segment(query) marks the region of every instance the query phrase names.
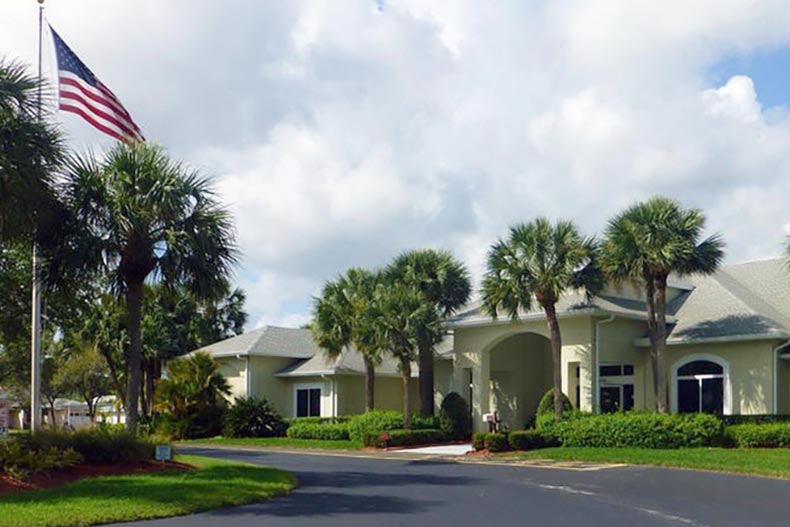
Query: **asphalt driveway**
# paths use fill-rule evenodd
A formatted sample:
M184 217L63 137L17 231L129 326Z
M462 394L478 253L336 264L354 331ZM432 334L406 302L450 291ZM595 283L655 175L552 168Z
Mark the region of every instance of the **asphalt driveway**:
M413 527L474 526L629 526L676 526L745 527L790 525L790 481L647 467L625 467L588 471L579 471L454 463L438 460L419 461L370 459L262 452L189 450L193 453L268 465L292 471L300 479L300 488L287 497L242 507L221 509L191 516L126 524L122 526L171 527L253 527L308 526L381 527L401 525Z

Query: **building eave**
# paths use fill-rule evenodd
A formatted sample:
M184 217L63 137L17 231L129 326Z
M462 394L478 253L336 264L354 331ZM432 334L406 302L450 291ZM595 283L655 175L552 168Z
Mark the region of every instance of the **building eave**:
M448 323L448 327L453 329L499 325L527 322L542 321L546 319L545 313L530 313L513 320L507 317L499 317L495 319L491 317L477 317L464 320L452 321ZM558 312L557 316L559 320L566 319L577 318L587 316L598 316L607 317L613 315L618 318L633 320L645 320L645 315L640 313L625 313L617 311L604 309L596 306ZM674 323L674 317L668 315L667 322Z
M783 332L772 332L757 334L712 337L700 338L669 338L665 343L669 346L702 344L715 343L742 342L766 340L778 340L790 338L790 334ZM648 338L642 337L643 338L634 339L633 343L635 347L642 348L650 347L650 343Z

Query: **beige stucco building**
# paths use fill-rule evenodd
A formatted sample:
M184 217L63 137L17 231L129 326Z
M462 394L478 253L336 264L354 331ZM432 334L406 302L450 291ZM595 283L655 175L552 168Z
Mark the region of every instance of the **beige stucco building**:
M680 412L702 411L723 414L790 414L790 275L782 259L725 266L712 276L695 276L671 282L668 293L669 330L667 360L671 409ZM588 412L654 407L652 375L642 290L632 285L608 288L591 301L577 293L563 297L558 308L562 338L562 388L576 407ZM504 426L511 429L523 428L533 417L540 398L551 386L551 358L545 316L538 310L521 314L515 323L505 316L495 320L483 313L478 305L471 305L451 321L454 337L453 368L445 389L457 391L470 400L476 429L484 429L483 415L496 411Z

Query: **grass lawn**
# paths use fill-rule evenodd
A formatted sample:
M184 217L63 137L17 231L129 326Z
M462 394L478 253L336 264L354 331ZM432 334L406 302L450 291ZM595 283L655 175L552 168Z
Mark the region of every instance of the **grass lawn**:
M263 500L288 493L297 485L293 474L279 470L242 463L192 456L178 456L176 460L197 467L195 471L167 471L144 474L111 476L84 479L58 487L0 496L0 527L37 527L84 526L106 523L176 516L228 505L238 505Z
M245 446L262 447L275 447L290 448L313 449L331 449L358 450L364 447L361 443L348 440L325 440L293 439L285 437L257 438L234 438L216 437L212 438L184 441L183 444L198 445Z
M627 448L583 448L561 447L517 453L521 458L609 462L619 463L655 465L659 466L732 472L790 479L790 449L743 449L697 448L670 450Z

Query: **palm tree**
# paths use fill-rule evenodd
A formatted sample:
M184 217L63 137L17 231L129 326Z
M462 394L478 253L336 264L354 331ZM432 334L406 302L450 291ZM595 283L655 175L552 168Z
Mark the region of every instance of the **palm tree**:
M584 238L572 222L563 220L553 224L547 219L539 218L530 222L511 227L509 237L494 244L488 254L487 269L482 286L483 309L496 319L499 310L505 310L513 320L518 320L520 310L530 311L536 301L545 313L550 336L553 366L553 388L555 417L558 421L562 415L561 368L562 339L556 311L556 305L562 294L569 290L584 290L589 297L601 288L601 276L596 264L597 244L593 238Z
M141 329L144 283L151 280L185 287L198 297L209 298L222 291L236 255L232 222L228 212L219 205L206 178L171 160L160 147L146 144L123 145L118 143L100 162L92 156L74 156L68 162L61 192L73 224L62 242L45 255L51 276L94 274L101 272L110 277L115 292L125 297L129 343L127 359L126 396L127 426L132 431L137 426L142 354Z
M224 397L231 393L230 386L224 376L219 372L220 366L208 353L199 352L187 357L174 360L168 363L168 377L160 382L158 393L159 409L176 417L181 417L206 411L220 404Z
M420 342L427 343L433 346L442 340L444 333L441 314L432 304L426 303L423 293L419 289L398 283L388 283L377 286L373 302L369 306L370 316L365 317L361 332L363 339L382 354L389 353L398 361L402 379L404 426L407 429L411 428L412 409L410 388L411 376L411 363L417 359Z
M718 233L702 240L706 218L700 209L685 209L675 200L664 197L653 197L647 201L634 205L619 214L608 223L601 261L607 277L613 281L634 280L641 281L645 287L646 308L648 332L651 348L651 360L656 408L659 412L668 412L668 384L665 361L665 352L667 335L666 316L666 290L668 277L672 272L680 275L713 273L722 260L724 243Z
M457 260L450 252L429 249L406 252L400 255L387 267L387 274L391 281L405 284L420 291L425 301L441 313L446 318L468 302L471 292L471 285L468 272L463 264ZM426 329L419 339L419 375L420 415L425 416L434 416L434 347L431 330Z
M335 280L326 283L320 296L314 299L314 321L310 326L316 343L332 358L338 357L347 347L352 345L362 355L366 373L366 411L373 410L375 403L375 367L382 360L379 351L362 338L362 327L365 322L365 317L369 316L369 308L376 286L380 279L378 274L359 268L351 268Z
M0 59L0 239L21 239L37 231L40 223L46 220L50 210L57 206L51 190L51 174L62 160L63 154L61 137L57 129L44 119L38 120L38 95L43 88L35 77L29 74L26 67L20 63Z

